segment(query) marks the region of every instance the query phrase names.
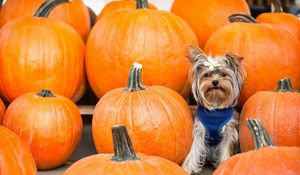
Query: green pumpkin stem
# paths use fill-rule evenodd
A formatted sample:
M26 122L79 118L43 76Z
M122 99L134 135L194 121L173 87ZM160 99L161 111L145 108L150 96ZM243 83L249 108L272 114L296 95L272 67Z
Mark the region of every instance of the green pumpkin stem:
M238 22L253 23L258 23L255 18L254 18L251 16L247 14L237 14L239 13L231 15L228 17L228 19L231 23Z
M139 9L145 8L149 8L148 1L149 0L136 0L136 8Z
M283 12L283 8L282 5L281 0L272 0L271 5L271 12L274 13L278 12L279 13Z
M0 8L1 8L3 4L3 0L0 0Z
M268 134L266 130L262 124L258 119L247 119L247 125L250 130L252 136L254 140L255 146L257 150L264 147L274 146L274 145Z
M128 81L128 86L123 90L127 91L131 91L131 92L139 90L144 90L146 89L144 85L141 82L141 75L142 65L136 62L132 64L132 66L130 71Z
M292 88L292 84L290 79L289 78L285 78L280 80L279 80L277 85L277 89L274 91L279 92L300 92Z
M47 18L51 11L57 6L63 3L68 3L72 1L73 0L45 0L45 1L38 9L35 13L34 16L37 17L43 17Z
M124 162L122 161L133 160L139 160L139 159L136 155L134 150L130 139L126 128L125 126L118 126L118 125L112 127L112 131L114 150L114 155L112 158L113 161Z
M55 97L55 96L50 90L44 89L37 93L38 96L43 97Z

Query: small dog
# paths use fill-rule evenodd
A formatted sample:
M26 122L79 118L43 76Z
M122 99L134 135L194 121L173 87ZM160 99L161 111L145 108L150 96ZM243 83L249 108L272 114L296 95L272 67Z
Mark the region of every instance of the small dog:
M191 149L182 166L186 172L190 174L195 173L199 173L206 161L211 162L216 167L221 163L239 151L238 129L239 115L234 109L237 103L238 98L244 82L245 74L244 70L241 65L242 57L229 53L225 54L225 56L218 56L213 59L212 57L208 56L199 48L195 46L189 46L189 53L188 57L192 63L192 67L190 71L190 79L192 87L192 93L198 105L197 111L194 118L193 141Z

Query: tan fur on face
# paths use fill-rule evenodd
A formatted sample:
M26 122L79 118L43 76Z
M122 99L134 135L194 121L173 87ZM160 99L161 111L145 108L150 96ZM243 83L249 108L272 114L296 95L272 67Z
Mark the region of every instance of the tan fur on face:
M205 66L205 62L207 62L209 56L205 55L199 48L190 46L190 54L188 58L192 61L193 65L190 71L190 76L189 76L192 87L192 92L196 101L200 104L206 108L210 110L215 109L221 109L235 106L243 84L245 74L240 62L242 58L235 55L229 53L224 56L213 58L221 65L213 70L212 70L207 66ZM212 81L215 80L219 80L219 85L217 88L213 86Z

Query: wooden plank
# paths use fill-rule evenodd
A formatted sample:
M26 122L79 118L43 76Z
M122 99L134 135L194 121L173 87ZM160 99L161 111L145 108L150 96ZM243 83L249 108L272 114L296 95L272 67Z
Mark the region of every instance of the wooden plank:
M89 115L87 116L92 115L93 115L93 113L95 106L93 105L78 105L78 107L80 111L81 115Z
M92 116L93 114L93 110L94 112L95 106L93 105L78 105L78 107L80 111L81 115L88 116ZM189 107L192 113L195 111L196 111L197 106L195 105L190 105Z

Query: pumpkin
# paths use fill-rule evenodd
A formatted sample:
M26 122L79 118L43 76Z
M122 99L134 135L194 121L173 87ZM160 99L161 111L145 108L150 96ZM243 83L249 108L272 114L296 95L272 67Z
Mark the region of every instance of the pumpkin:
M2 119L5 114L6 109L4 104L3 103L1 99L0 100L0 125L2 125Z
M254 150L239 154L236 155L230 158L219 166L212 175L254 175L258 174L271 175L287 174L292 175L299 175L300 169L300 159L299 161L300 153L300 147L278 147L274 146L263 126L259 121L255 120L249 119L248 124L255 141L258 150Z
M273 4L272 12L268 12L262 13L258 16L257 16L256 20L259 22L266 23L277 24L281 26L292 33L300 40L300 23L297 17L297 16L294 15L290 13L287 13L283 12L280 0L272 0L274 1Z
M63 4L55 9L49 14L49 18L59 20L64 22L68 24L74 28L82 38L84 41L87 39L90 29L90 19L89 12L82 0L72 0L72 2L68 4ZM1 7L0 16L0 27L2 27L8 22L12 20L20 17L31 16L45 0L6 0L5 4Z
M34 17L25 17L14 20L3 26L0 32L0 95L7 101L11 101L24 93L38 91L44 88L50 89L56 93L58 93L76 101L80 98L84 91L84 44L80 37L73 28L66 24L56 20L46 18L52 8L59 4L60 0L55 1L51 0L41 6Z
M188 80L188 72L191 64L185 56L187 50L185 47L188 43L197 45L197 40L195 35L187 23L175 15L165 11L153 10L149 9L144 6L143 0L137 0L138 5L137 9L129 9L117 10L104 16L96 23L89 36L86 48L86 70L89 83L94 93L100 98L109 91L115 88L123 87L126 83L126 79L128 75L128 69L134 61L141 62L144 66L144 74L143 81L149 85L161 85L171 88L175 90L185 97L189 95L190 87Z
M97 21L103 16L113 11L123 9L135 9L136 7L136 1L132 0L118 0L116 1L112 1L106 4L105 6L97 17ZM149 6L150 9L157 9L154 5L150 4L146 4L144 5ZM146 3L148 3L148 1L143 1Z
M115 175L173 175L188 175L178 165L172 162L162 158L154 156L148 156L141 153L135 154L132 144L125 126L113 126L112 129L113 140L114 150L114 154L99 154L87 157L76 162L70 167L66 171L63 175L80 175L83 171L85 174L92 175L106 174Z
M66 97L51 93L49 90L43 90L38 93L27 93L14 100L8 107L3 120L3 125L17 134L26 144L30 149L31 153L32 153L38 169L42 169L42 170L54 168L65 163L72 154L80 140L82 131L82 121L79 109L77 107L73 102Z
M97 104L93 114L92 127L93 138L96 148L99 153L113 153L113 146L111 142L112 136L110 130L113 125L125 125L128 129L133 142L133 145L137 152L141 152L146 154L159 156L170 160L179 164L182 162L189 151L192 143L192 135L193 123L190 111L188 106L184 99L177 93L173 90L169 88L160 86L151 86L145 87L141 82L141 65L137 63L134 63L131 69L127 88L119 88L109 91Z
M241 113L240 120L240 139L241 149L243 152L254 149L253 141L250 139L251 137L246 125L246 118L250 117L255 118L261 120L269 134L272 139L276 145L281 146L296 146L300 147L300 114L300 93L292 89L291 84L289 79L283 79L279 81L277 90L273 91L264 91L258 92L249 98L245 104Z
M242 62L247 74L244 84L244 86L239 99L239 107L241 108L247 99L258 91L267 90L276 88L276 81L285 77L290 77L294 83L296 89L300 87L300 44L298 39L284 29L276 25L272 24L258 23L250 16L239 14L230 16L232 23L225 26L213 34L207 42L204 51L213 55L222 55L230 51L235 54L243 56L244 58Z
M171 12L179 16L185 20L192 28L196 34L198 38L199 46L200 48L204 48L206 42L211 35L220 28L225 25L229 23L227 17L235 13L243 13L250 14L250 11L246 1L244 0L225 0L227 1L221 0L189 0L188 2L185 0L175 0L171 8Z
M0 126L0 174L3 175L37 175L37 171L35 163L31 154L28 148L22 140L14 133L8 129L2 126Z

